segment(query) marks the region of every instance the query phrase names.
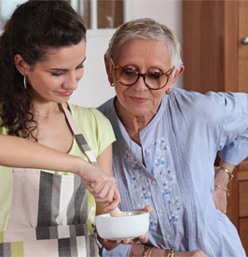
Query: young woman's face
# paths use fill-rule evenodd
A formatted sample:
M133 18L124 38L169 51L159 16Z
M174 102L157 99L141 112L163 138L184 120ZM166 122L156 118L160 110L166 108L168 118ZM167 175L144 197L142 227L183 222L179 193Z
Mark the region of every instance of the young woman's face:
M33 66L27 65L28 67L26 71L27 79L32 88L31 91L35 100L37 101L46 102L50 101L59 103L68 101L70 97L77 88L78 81L81 79L84 73L84 62L86 58L86 43L83 39L79 44L68 47L62 47L54 50L50 50L48 54L46 59L37 63Z

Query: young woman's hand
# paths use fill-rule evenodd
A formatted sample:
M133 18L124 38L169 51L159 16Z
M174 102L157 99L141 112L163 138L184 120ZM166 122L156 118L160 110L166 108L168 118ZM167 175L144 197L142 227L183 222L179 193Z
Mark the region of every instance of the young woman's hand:
M109 175L91 164L86 168L85 167L85 163L83 163L83 169L79 168L81 169L76 173L80 176L83 183L88 190L95 198L96 202L103 203L104 205L104 211L108 212L111 210L116 208L119 204L121 199L117 187L115 178L113 176Z

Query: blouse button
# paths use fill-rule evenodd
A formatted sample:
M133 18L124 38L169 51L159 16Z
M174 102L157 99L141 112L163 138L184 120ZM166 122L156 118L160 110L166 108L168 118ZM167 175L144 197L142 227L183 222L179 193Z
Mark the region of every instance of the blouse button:
M149 154L150 153L150 149L148 147L145 151L146 154Z
M152 182L153 187L154 186L158 185L157 184L157 183L154 179Z

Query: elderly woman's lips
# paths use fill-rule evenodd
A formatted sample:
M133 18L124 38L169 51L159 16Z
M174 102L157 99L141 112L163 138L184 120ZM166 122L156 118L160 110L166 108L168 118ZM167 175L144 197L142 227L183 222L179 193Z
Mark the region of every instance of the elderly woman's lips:
M146 98L136 97L130 97L132 101L139 103L142 103L146 101L147 99Z

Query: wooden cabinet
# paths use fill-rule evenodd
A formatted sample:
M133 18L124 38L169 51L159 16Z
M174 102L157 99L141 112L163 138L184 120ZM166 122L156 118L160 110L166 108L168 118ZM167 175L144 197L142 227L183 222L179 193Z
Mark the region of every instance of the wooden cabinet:
M184 89L191 90L202 92L213 91L235 91L248 92L248 44L241 43L247 37L248 38L248 0L220 0L183 0L183 58L185 67L184 78ZM239 231L241 239L248 255L248 158L236 168L234 178L229 185L230 195L228 205L228 215Z

